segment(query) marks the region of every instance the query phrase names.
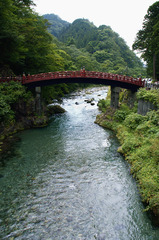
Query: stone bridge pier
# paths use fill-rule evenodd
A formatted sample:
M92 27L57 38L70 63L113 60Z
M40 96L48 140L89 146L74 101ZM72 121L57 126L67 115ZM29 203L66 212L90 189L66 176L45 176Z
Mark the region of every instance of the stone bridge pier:
M120 88L119 87L115 87L111 86L111 104L110 104L112 108L113 108L117 109L119 105L119 98Z
M111 104L110 104L112 108L113 108L117 109L119 106L119 99L120 87L115 87L111 86ZM129 90L129 100L127 104L128 104L131 109L134 105L135 100L136 96L136 91L133 91Z
M37 114L40 115L41 115L42 111L42 107L41 92L41 87L37 86L39 87L35 87L35 95L36 93L35 101L35 109Z
M119 106L119 99L120 87L115 87L111 86L111 101L110 106L115 109L117 109ZM42 106L41 91L41 87L39 86L37 87L35 87L35 92L36 96L35 107L36 113L39 115L41 115L42 111ZM132 107L133 107L134 101L135 92L130 92L130 101L129 106Z

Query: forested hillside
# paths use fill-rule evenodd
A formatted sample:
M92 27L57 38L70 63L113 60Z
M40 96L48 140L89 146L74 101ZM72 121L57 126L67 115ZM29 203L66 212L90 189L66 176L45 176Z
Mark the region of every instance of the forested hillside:
M87 70L92 70L110 72L115 73L135 76L139 76L144 75L145 70L142 63L135 53L129 49L124 40L108 26L103 25L98 28L92 23L86 19L76 19L72 24L66 25L61 29L61 26L57 35L57 30L55 26L56 33L53 35L57 36L58 40L65 44L59 46L68 53L71 57L74 63L78 69L84 65ZM46 16L50 24L49 29L53 29L53 25L58 26L57 22L58 18L51 14ZM62 19L59 19L60 24Z
M47 14L43 15L44 19L47 19L50 24L48 26L48 31L53 35L56 37L58 37L62 30L70 24L69 22L68 24L68 22L61 19L58 15L52 14Z

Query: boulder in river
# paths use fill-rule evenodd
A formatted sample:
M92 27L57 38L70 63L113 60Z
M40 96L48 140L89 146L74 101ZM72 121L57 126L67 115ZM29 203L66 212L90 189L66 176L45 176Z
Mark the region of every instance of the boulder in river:
M50 116L54 114L63 113L67 111L59 105L49 105L48 108L48 113Z
M92 99L89 99L83 100L88 103L92 103L94 100L94 98L90 98Z

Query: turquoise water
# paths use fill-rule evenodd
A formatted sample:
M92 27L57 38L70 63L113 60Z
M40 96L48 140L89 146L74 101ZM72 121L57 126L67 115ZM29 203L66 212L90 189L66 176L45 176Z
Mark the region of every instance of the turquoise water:
M64 99L62 106L66 109L66 113L54 116L48 126L44 128L27 130L18 134L20 140L15 145L15 150L16 154L5 162L5 166L1 167L0 190L0 239L19 240L101 240L159 240L159 230L153 227L147 215L143 210L144 209L134 180L130 174L129 167L121 155L117 151L119 144L112 132L104 129L94 123L98 111L97 104L98 99L106 96L107 88L95 88L91 90L84 90ZM95 105L89 104L84 100L94 98Z

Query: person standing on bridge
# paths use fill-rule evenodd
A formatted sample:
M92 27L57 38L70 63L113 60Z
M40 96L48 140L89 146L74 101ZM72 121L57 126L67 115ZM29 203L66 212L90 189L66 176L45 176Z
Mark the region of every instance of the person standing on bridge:
M86 75L85 68L83 65L83 76L85 76Z
M82 69L81 67L81 76L85 76L85 69L84 65Z

